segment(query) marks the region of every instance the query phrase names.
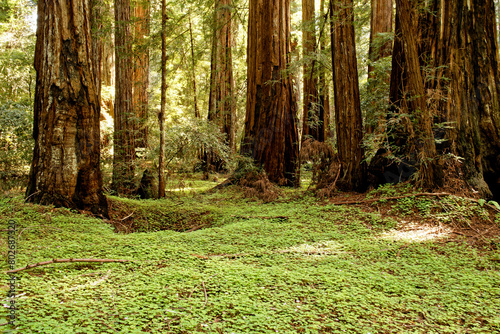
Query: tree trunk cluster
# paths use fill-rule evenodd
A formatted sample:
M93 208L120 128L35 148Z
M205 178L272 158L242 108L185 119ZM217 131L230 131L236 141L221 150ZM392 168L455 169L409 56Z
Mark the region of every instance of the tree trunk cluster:
M249 18L247 108L244 138L241 147L241 154L253 157L256 163L263 166L270 181L281 185L292 186L298 185L299 179L297 115L298 107L294 87L293 78L287 70L290 59L291 48L290 17L290 0L251 0Z

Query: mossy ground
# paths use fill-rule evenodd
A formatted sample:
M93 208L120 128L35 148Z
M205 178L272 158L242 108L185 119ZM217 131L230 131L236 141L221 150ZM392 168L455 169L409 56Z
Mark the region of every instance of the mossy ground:
M16 328L3 327L7 333L211 333L500 333L500 238L484 234L477 237L482 243L473 242L462 234L453 234L457 227L480 219L492 229L498 228L499 221L481 205L456 198L436 198L416 197L390 202L378 201L365 206L339 205L319 200L303 189L285 190L277 201L267 203L246 197L235 187L212 193L196 192L210 188L214 182L192 181L191 186L186 186L165 199L143 201L111 197L113 224L65 209L24 204L19 193L0 198L0 224L7 230L9 218L17 221L17 267L57 258L92 258L129 259L128 263L90 264L86 263L54 264L18 272ZM384 187L368 196L387 196L413 190ZM7 254L6 232L2 232L0 250L4 260ZM8 275L2 274L4 297L7 293ZM4 306L0 314L6 323L7 310ZM3 273L8 267L5 259L0 267Z

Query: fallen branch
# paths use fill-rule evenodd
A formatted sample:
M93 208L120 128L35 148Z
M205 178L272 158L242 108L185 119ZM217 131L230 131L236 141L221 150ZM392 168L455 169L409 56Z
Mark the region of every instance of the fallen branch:
M52 259L52 260L29 265L25 267L7 271L5 272L6 274L19 272L20 271L37 267L55 263L79 262L97 262L104 263L117 262L124 263L122 262L127 262L130 260L118 259Z
M135 212L134 210L133 212L124 218L123 218L119 220L123 221L131 217L131 215L132 217Z
M290 216L253 216L235 215L231 215L231 217L243 219L288 219L292 217Z

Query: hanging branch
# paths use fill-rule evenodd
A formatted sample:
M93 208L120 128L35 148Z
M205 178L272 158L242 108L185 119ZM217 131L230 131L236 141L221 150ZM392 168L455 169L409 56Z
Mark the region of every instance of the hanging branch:
M7 271L4 273L8 274L15 273L20 271L37 267L55 263L79 262L98 262L103 263L118 262L122 263L127 262L130 260L118 259L52 259L52 260L29 265L25 267Z

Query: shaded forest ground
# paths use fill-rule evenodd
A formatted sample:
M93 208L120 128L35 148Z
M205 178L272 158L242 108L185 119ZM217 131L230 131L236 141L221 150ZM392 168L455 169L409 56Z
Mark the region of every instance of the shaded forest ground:
M168 197L162 200L140 200L109 197L112 221L103 221L66 209L24 204L20 191L7 192L0 200L0 223L7 230L9 218L17 221L17 267L55 258L100 258L129 259L127 263L92 264L82 263L49 265L19 272L17 333L194 333L389 333L400 332L423 333L491 333L500 331L500 216L494 204L455 196L422 196L409 185L384 186L365 194L340 194L328 200L321 200L303 189L275 189L280 194L275 200L263 202L253 192L234 186L215 192L207 192L215 183L195 178L177 181ZM7 250L6 231L0 240L0 253L6 260ZM6 320L7 309L2 308L0 315ZM4 259L1 270L8 270ZM8 276L2 273L3 282L7 282ZM6 283L1 288L6 293L8 289Z

